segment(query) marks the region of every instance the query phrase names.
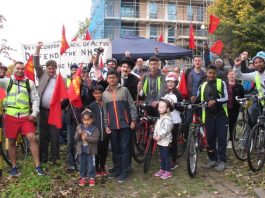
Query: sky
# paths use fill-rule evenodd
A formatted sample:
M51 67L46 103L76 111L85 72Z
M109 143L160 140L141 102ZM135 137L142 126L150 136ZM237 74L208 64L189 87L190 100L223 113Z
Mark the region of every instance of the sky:
M42 41L45 43L49 43L61 40L63 23L65 26L67 40L70 42L78 30L78 22L85 21L85 18L90 18L91 0L21 0L0 0L0 14L4 15L7 21L4 24L4 29L0 29L0 40L7 39L8 45L18 51L11 53L11 57L16 60L24 61L22 55L22 44L37 44L38 41ZM0 56L0 62L6 65L11 64L10 60L4 58Z

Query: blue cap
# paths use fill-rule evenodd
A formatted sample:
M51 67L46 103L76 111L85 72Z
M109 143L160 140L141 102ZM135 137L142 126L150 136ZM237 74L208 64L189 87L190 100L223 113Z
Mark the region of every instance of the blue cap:
M261 59L265 62L265 52L263 51L259 51L261 52L258 52L254 58L251 60L254 62L256 58L260 58Z

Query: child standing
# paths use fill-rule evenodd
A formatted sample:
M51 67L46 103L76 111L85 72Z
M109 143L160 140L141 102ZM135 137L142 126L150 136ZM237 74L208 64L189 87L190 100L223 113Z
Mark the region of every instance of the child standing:
M171 158L172 160L170 166L171 164L171 169L173 169L177 168L177 162L176 164L177 156L177 139L178 135L179 125L181 122L180 112L179 111L180 109L181 108L176 105L174 105L174 109L171 113L172 121L173 119L174 126L172 130L172 141L170 149L171 154ZM177 85L177 76L175 73L171 72L169 73L168 73L165 79L166 81L167 86L167 90L166 95L162 98L166 99L172 103L175 104L182 101L182 96L176 87Z
M87 109L81 113L82 124L78 125L77 128L76 132L75 137L77 144L77 154L79 155L80 165L80 177L79 186L83 187L86 183L86 179L89 179L89 186L94 186L95 184L95 176L96 172L95 165L95 156L97 153L97 144L99 137L99 132L96 126L94 125L93 124L94 120L92 111L91 111Z
M96 86L92 88L92 93L95 99L95 101L89 105L89 107L92 111L94 113L95 119L94 123L99 130L100 135L98 143L98 152L96 156L96 176L106 176L108 173L105 168L106 161L108 153L109 138L109 134L107 134L104 125L104 118L103 105L102 96L104 91L104 87L101 85L96 85Z
M169 155L169 144L170 144L172 140L172 136L171 131L173 127L173 121L171 117L170 113L173 109L173 107L169 101L165 99L161 98L158 104L158 109L160 116L155 126L154 134L153 138L157 141L158 149L159 147L160 159L160 170L153 175L162 179L167 179L171 177L172 177Z

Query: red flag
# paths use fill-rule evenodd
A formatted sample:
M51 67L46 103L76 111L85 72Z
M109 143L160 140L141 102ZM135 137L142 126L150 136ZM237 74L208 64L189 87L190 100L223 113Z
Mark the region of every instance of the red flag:
M82 101L80 95L81 78L81 67L79 67L76 72L71 82L67 91L69 99L73 106L77 108L81 108L83 106Z
M210 51L215 53L219 55L222 53L222 50L224 46L223 42L221 40L217 40L212 46L210 49Z
M75 36L71 41L72 42L77 41L78 37L79 36Z
M104 65L103 60L101 55L100 59L99 68L102 69L104 68Z
M209 34L213 34L217 28L220 22L220 19L214 15L210 15L210 21L208 29Z
M62 77L60 73L59 73L57 77L55 86L52 98L50 104L50 109L48 121L48 124L55 125L57 129L58 128L62 128L62 118L61 101L64 99L68 98L66 87Z
M158 41L160 42L164 42L163 34L161 33Z
M2 88L0 88L0 100L3 100L6 96L6 91Z
M26 77L34 82L35 82L34 66L33 63L33 55L31 55L28 60L25 67L25 75Z
M62 35L61 46L60 51L60 55L64 54L65 52L69 47L69 45L66 39L65 32L65 28L63 24Z
M183 71L181 77L180 83L179 84L178 89L182 95L184 99L185 98L188 96L188 89L186 79L185 71Z
M85 40L91 40L91 37L89 31L88 30L86 31Z
M194 31L193 26L191 23L190 25L189 40L189 48L193 49L197 48L195 46Z

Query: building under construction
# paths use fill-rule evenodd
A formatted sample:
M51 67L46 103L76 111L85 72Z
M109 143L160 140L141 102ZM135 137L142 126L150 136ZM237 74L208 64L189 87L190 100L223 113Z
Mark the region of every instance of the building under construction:
M91 18L89 30L94 39L121 37L132 37L139 36L152 39L157 39L161 35L163 36L164 42L177 45L181 47L188 48L189 42L189 35L190 23L193 23L197 52L201 54L203 45L207 40L207 29L205 28L208 23L207 8L213 0L143 0L93 0L92 3L91 14Z

